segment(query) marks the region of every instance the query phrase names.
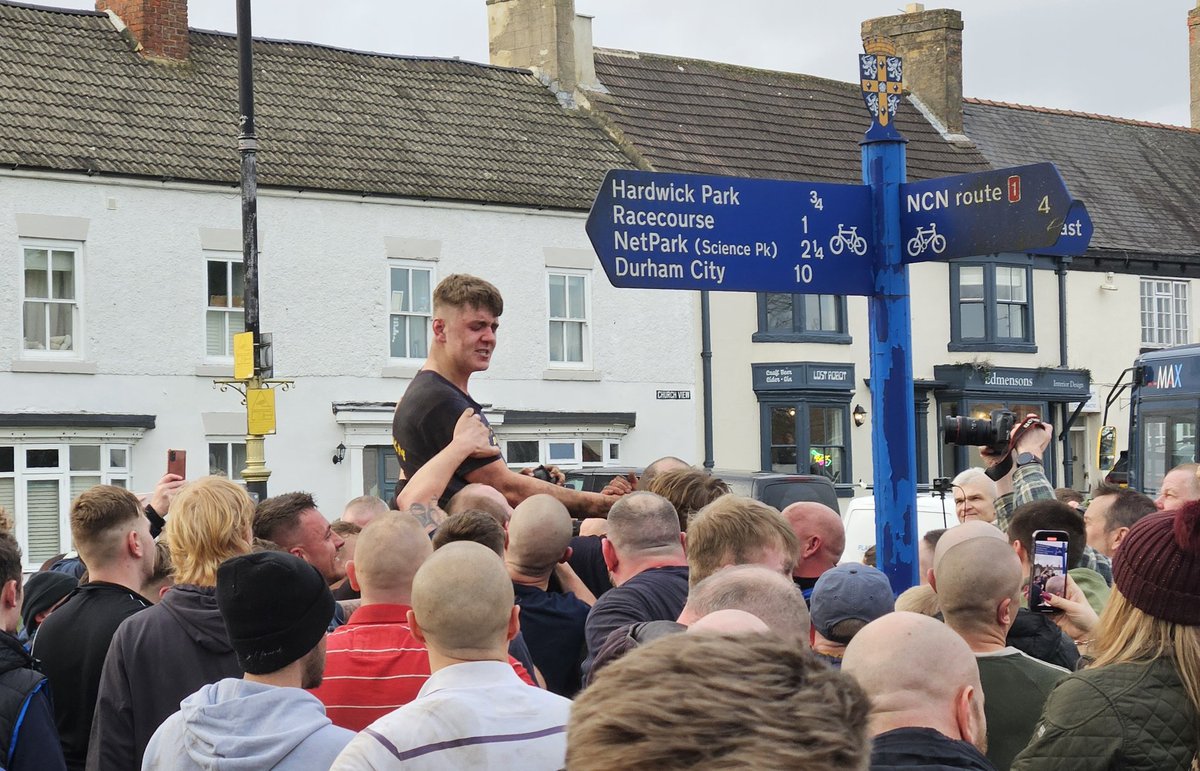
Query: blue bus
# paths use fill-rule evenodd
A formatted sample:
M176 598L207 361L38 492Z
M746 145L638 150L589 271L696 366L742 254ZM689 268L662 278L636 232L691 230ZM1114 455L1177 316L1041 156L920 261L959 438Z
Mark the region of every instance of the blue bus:
M1200 460L1197 454L1196 430L1200 414L1200 345L1187 345L1144 353L1136 359L1133 367L1123 373L1109 395L1105 409L1106 425L1108 409L1127 387L1131 391L1128 455L1128 483L1130 487L1153 497L1158 493L1164 474L1178 464ZM1128 383L1123 382L1127 373L1131 376Z

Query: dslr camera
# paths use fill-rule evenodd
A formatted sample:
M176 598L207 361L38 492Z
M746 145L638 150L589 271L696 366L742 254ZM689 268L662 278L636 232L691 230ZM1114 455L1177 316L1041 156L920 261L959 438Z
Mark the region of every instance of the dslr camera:
M1008 448L1010 434L1017 421L1016 414L1008 410L1001 409L992 411L989 418L975 418L967 416L953 416L944 418L943 429L944 443L954 445L987 447L997 454L1004 454Z

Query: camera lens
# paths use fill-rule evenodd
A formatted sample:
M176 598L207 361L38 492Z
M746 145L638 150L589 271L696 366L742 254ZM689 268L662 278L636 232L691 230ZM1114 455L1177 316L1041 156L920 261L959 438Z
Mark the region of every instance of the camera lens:
M944 417L943 429L944 433L944 443L963 446L983 446L992 444L994 437L994 431L993 422L989 419L981 419L963 416Z

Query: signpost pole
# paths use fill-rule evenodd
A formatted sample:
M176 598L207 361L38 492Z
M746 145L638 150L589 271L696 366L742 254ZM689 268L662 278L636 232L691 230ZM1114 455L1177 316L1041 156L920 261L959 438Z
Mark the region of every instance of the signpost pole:
M869 308L874 496L876 515L876 563L887 575L897 594L917 584L916 474L915 419L908 270L903 258L900 219L900 187L906 176L905 140L888 120L894 116L896 98L890 110L885 98L898 89L888 77L886 55L895 51L868 49L863 59L864 93L876 89L879 97L876 119L862 142L862 177L871 190L876 242L873 270L874 292L868 299ZM878 52L879 75L868 79L869 65Z

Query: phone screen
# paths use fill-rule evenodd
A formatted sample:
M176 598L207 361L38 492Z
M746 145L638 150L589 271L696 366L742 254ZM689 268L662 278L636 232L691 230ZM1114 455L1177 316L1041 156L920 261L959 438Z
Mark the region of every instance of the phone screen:
M1032 563L1029 590L1029 608L1042 613L1056 612L1055 608L1042 600L1042 593L1064 596L1066 591L1066 583L1068 548L1067 533L1058 531L1039 531L1034 534L1034 551Z

